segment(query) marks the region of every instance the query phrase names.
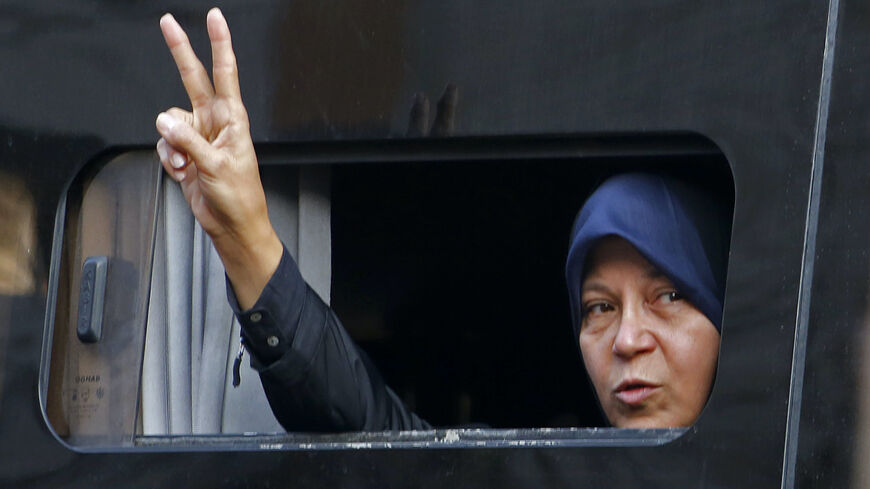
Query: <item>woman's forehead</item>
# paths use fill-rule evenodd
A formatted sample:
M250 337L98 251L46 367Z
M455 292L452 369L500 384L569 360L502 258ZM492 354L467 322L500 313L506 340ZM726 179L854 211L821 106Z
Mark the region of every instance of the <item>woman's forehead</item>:
M586 264L584 268L587 272L583 279L583 290L599 284L609 272L624 272L629 271L636 275L640 275L645 279L652 280L661 279L668 280L665 274L647 260L633 245L623 238L612 235L599 240L593 246L587 257Z
M636 247L623 238L615 235L609 235L598 240L591 248L587 256L584 268L587 272L587 277L596 273L598 269L605 265L616 263L624 263L636 265L644 268L656 270L654 266L638 251Z

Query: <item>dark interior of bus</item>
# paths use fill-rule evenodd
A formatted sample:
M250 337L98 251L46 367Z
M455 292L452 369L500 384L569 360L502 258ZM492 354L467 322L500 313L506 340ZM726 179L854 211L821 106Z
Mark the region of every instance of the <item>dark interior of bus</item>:
M332 166L332 306L358 344L369 354L387 381L405 403L433 425L505 428L605 426L571 332L564 268L568 237L575 215L592 189L610 174L629 171L657 171L690 181L733 205L733 183L727 162L721 154L486 161L342 164Z

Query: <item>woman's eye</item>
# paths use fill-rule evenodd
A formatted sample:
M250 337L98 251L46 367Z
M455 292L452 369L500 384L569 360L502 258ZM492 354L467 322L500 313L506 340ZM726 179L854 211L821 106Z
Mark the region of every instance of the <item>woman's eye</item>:
M669 304L683 299L683 296L678 292L673 290L664 293L659 296L660 301L665 304Z
M608 303L602 302L598 302L587 305L584 310L586 316L593 315L603 314L614 310L614 306Z

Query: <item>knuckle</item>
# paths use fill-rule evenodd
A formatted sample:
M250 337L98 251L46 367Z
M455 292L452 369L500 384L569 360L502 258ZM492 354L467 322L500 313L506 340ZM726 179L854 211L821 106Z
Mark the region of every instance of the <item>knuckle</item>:
M220 63L216 63L213 69L216 76L220 75L225 77L230 76L234 76L237 72L237 68L236 64L234 60L228 60Z
M247 128L246 124L242 120L238 120L232 124L226 127L227 129L233 139L237 139L245 135Z
M171 134L172 139L172 143L177 146L186 147L191 143L193 139L190 127L182 121L176 125Z
M170 166L172 165L168 162L171 160L168 158L161 160L161 164L165 172L166 172L170 175L174 173L175 169Z
M230 160L229 156L225 153L221 152L215 159L213 163L213 168L216 173L223 173L227 171L230 167Z
M236 101L238 102L234 103L231 109L233 113L233 120L243 131L247 131L249 127L249 119L248 114L245 107L241 101Z
M172 107L165 112L179 120L185 122L190 122L190 113L187 111L177 107Z
M197 76L205 70L200 64L196 63L187 63L183 63L178 66L179 72L182 78Z
M191 93L190 98L191 102L194 107L201 107L209 103L211 97L207 94L203 92L196 92L192 94Z

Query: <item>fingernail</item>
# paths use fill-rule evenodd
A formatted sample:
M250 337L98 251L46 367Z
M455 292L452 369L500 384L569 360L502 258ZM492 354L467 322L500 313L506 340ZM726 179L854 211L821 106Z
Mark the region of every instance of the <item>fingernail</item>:
M156 147L157 153L158 151L159 158L161 162L166 161L168 154L167 150L164 143L162 139L157 143Z
M175 174L176 179L178 182L182 182L185 178L186 176L186 172L184 171L176 171Z
M156 122L158 129L162 132L170 132L177 123L176 119L170 115L164 112L159 114Z
M208 16L213 16L217 19L219 20L224 18L222 13L220 9L218 7L214 7L209 11Z
M171 164L174 168L179 169L185 166L187 160L179 153L174 153L171 158Z

